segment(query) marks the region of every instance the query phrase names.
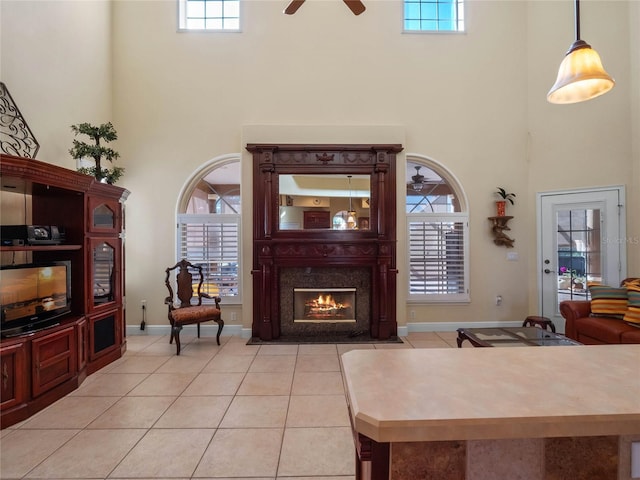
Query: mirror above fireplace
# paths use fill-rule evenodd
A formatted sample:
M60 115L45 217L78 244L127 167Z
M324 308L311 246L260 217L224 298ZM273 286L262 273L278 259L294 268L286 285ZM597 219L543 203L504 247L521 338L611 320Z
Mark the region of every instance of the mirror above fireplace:
M371 175L321 174L280 174L278 178L279 198L279 211L278 224L279 230L303 230L316 228L340 231L349 230L369 230L371 183Z

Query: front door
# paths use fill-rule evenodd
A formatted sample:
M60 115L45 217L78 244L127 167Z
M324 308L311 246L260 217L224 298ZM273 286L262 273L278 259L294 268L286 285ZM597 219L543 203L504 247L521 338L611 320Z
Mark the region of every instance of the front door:
M589 300L588 282L596 282L609 285L617 285L625 276L626 253L624 211L624 187L610 187L592 190L546 193L538 194L539 270L539 299L542 315L551 319L556 324L558 332L564 332L564 321L559 312L559 303L564 300Z

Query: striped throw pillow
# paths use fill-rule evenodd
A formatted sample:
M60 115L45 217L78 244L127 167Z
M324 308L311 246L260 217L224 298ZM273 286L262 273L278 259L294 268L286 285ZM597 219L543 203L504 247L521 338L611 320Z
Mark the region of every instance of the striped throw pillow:
M623 286L629 291L640 291L640 279L636 279L629 281L625 282Z
M638 291L630 290L628 292L628 306L627 311L624 316L624 321L634 324L640 325L640 288Z
M628 301L627 288L623 287L619 288L601 285L594 285L588 288L591 295L591 313L597 316L610 316L622 319L627 311L627 305Z

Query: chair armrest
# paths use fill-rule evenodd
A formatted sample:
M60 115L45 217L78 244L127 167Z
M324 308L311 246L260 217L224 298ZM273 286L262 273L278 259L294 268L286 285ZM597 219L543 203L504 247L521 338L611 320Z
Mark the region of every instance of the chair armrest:
M216 308L220 309L219 308L219 305L221 301L221 297L214 297L208 294L204 293L200 293L199 304L201 304L202 298L213 299L215 302Z
M575 325L575 321L579 318L587 317L590 316L591 310L591 302L587 300L565 300L560 303L559 308L561 314L565 320L565 334L566 336L575 340L577 336Z

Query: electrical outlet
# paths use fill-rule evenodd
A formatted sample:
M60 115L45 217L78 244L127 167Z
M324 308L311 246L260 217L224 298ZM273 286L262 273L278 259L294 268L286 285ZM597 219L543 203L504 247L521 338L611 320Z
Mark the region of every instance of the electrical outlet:
M503 299L501 295L497 295L495 298L495 305L497 306L501 306L502 304Z
M236 312L231 312L231 321L235 321L237 320L237 316Z
M146 305L147 301L145 300L141 300L141 305L142 309L146 309Z
M410 318L410 319L415 320L416 316L415 310L410 310L409 314Z

